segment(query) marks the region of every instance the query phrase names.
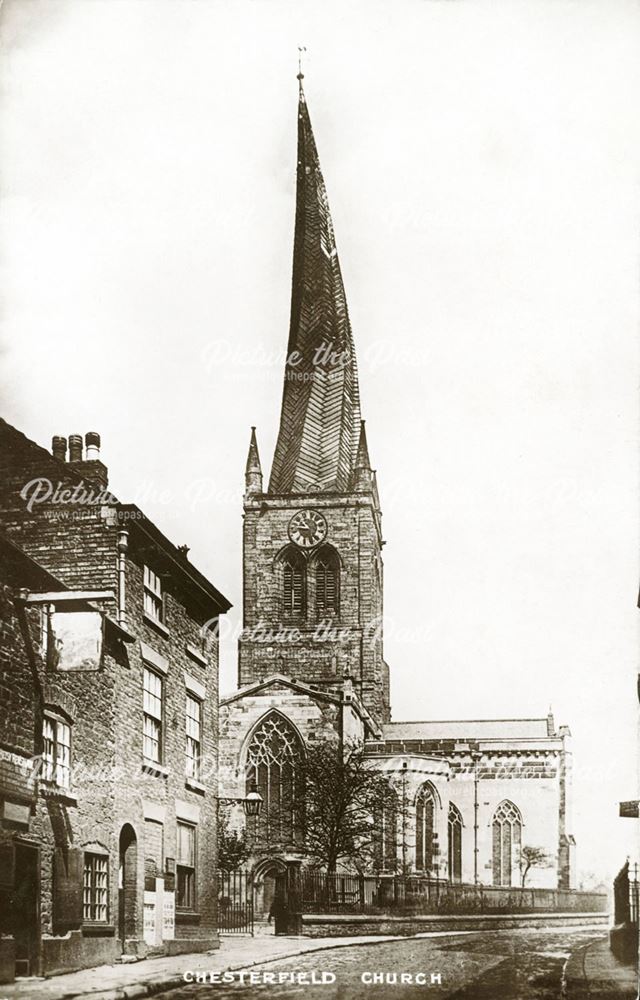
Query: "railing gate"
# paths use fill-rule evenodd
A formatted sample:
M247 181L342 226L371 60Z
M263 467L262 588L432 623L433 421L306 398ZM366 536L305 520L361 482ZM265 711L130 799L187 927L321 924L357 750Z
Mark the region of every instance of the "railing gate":
M218 871L217 876L218 928L220 934L245 934L254 935L254 894L253 879L250 872L242 870L233 871Z

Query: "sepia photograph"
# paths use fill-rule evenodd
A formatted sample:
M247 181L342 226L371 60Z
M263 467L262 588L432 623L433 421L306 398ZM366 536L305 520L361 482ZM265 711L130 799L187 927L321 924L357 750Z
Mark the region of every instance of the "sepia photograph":
M171 1000L363 1000L428 996L467 1000L636 1000L640 922L639 635L640 7L631 0L2 0L0 18L0 1000L117 1000L158 995Z

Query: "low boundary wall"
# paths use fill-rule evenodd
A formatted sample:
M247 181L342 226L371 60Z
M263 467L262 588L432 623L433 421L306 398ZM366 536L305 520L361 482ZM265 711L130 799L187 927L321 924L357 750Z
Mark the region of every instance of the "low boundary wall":
M607 912L585 913L567 912L569 913L454 915L419 915L395 916L380 914L355 915L351 914L304 914L302 918L302 933L306 936L317 938L369 935L411 935L434 932L476 931L514 929L527 929L581 926L601 927L604 931L609 927L611 918Z

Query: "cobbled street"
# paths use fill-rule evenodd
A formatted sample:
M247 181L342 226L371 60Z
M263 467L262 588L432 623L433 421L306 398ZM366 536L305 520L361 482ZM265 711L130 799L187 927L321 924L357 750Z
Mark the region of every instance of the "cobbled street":
M162 995L171 1000L208 1000L244 997L267 997L271 1000L289 1000L293 996L304 996L310 1000L362 1000L413 997L426 990L435 996L467 1000L561 1000L563 967L572 951L602 937L602 933L592 929L560 928L553 931L510 931L463 934L337 948L251 967L246 974L272 974L276 981L249 984L233 983L194 984ZM330 985L312 985L278 981L279 973L333 973L337 979ZM401 984L401 973L413 975L426 972L426 984ZM373 975L381 973L397 976L397 981L372 982ZM441 976L441 984L431 982L432 974Z

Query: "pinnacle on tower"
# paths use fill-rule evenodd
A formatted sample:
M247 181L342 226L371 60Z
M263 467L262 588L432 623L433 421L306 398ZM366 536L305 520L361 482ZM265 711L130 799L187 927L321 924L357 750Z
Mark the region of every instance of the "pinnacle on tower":
M255 427L251 427L251 436L246 466L245 473L245 489L247 494L262 493L263 489L263 478L256 437Z
M362 420L360 430L359 440L352 482L352 487L355 491L362 492L371 490L373 483L373 474L370 461L364 420Z

